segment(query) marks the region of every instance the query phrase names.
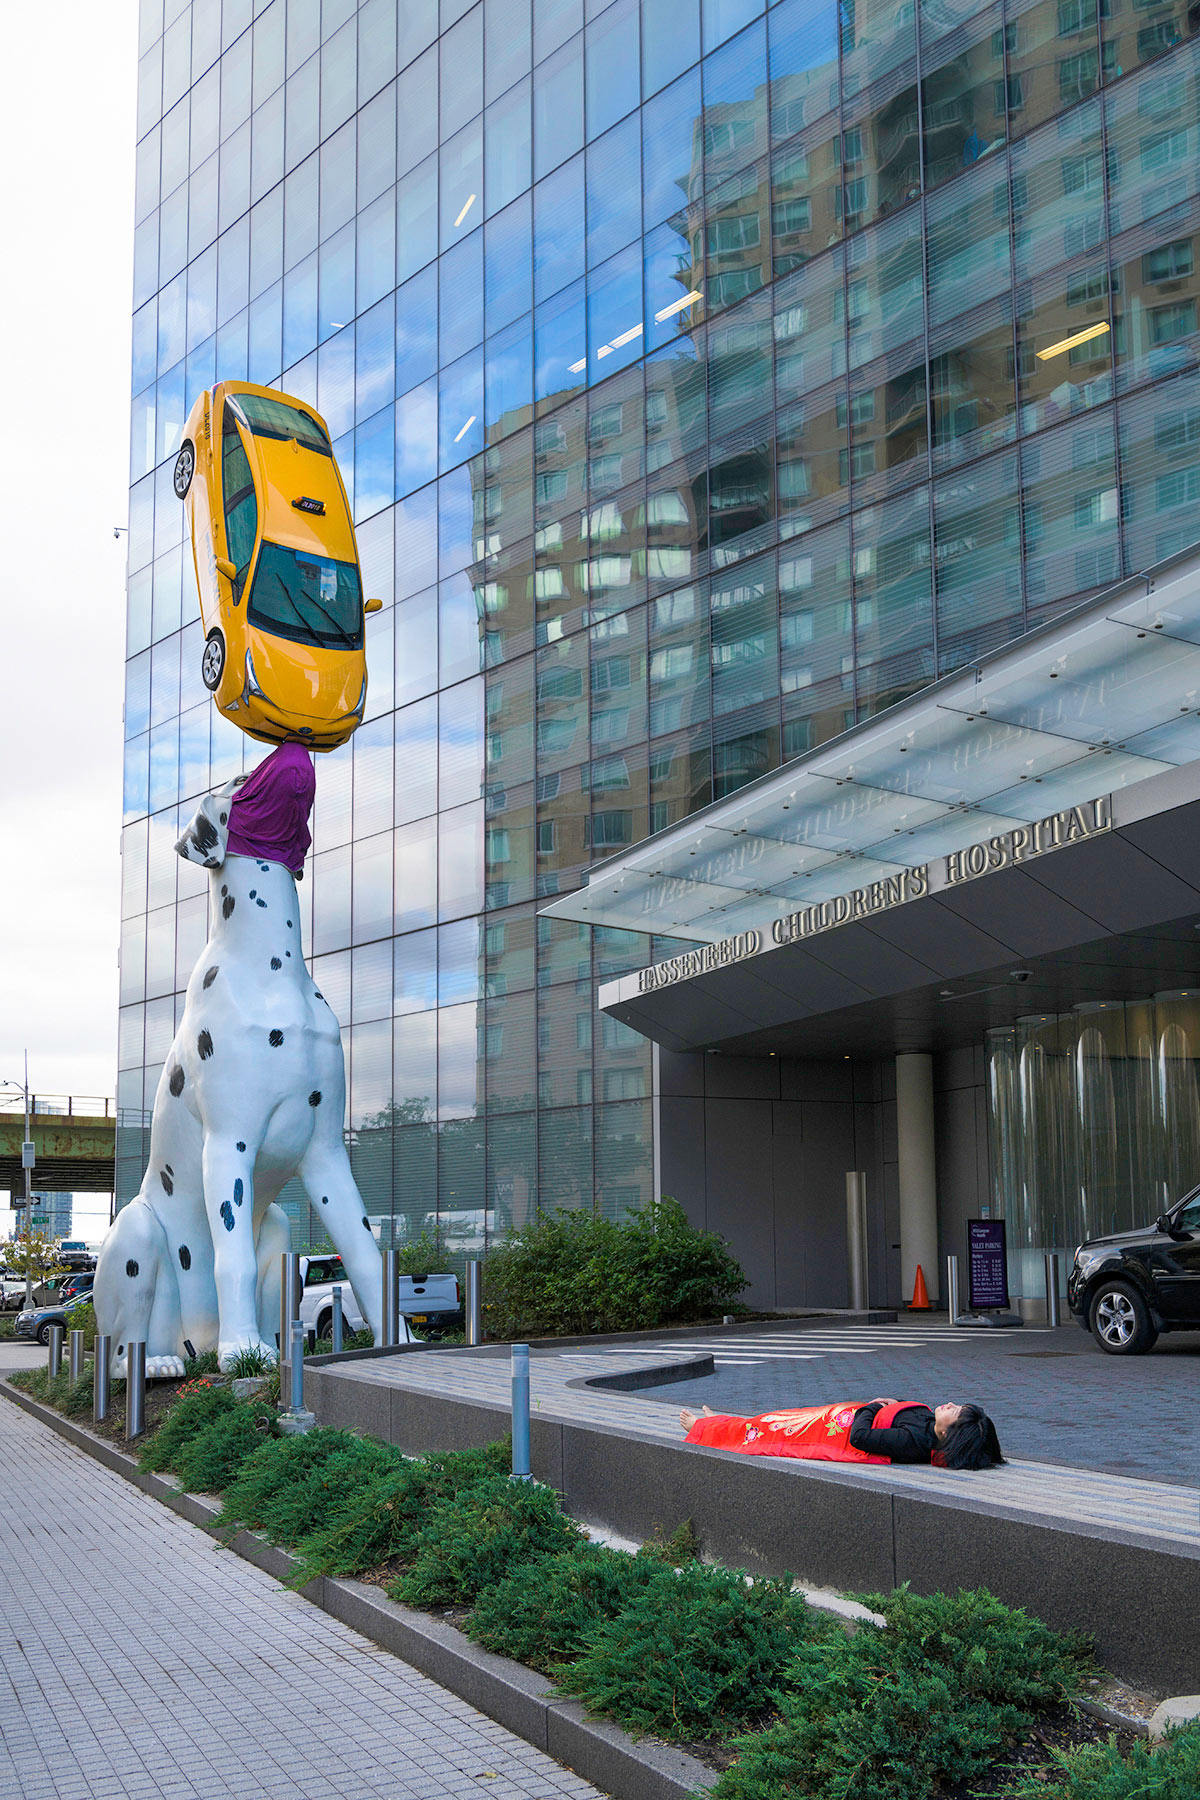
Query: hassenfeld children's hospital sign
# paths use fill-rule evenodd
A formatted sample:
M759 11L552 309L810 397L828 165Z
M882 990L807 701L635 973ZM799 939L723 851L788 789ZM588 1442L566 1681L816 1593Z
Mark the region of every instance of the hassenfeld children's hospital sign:
M846 923L862 920L931 893L1019 864L1108 830L1113 820L1110 794L1060 811L953 852L934 863L919 864L773 921L768 933L754 929L689 951L638 971L638 992L645 993L736 963L776 947L799 942Z

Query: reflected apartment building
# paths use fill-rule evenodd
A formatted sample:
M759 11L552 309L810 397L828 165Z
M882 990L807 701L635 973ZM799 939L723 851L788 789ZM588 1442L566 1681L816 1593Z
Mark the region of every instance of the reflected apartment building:
M708 0L143 0L139 83L121 975L118 1198L138 1189L153 1093L206 929L206 884L171 849L197 798L260 754L214 713L201 684L199 610L170 469L194 394L220 377L276 384L322 410L352 494L366 581L385 609L368 621L369 714L349 748L319 760L313 849L301 897L312 968L344 1027L351 1151L369 1210L386 1241L435 1231L448 1249L478 1248L540 1206L640 1207L666 1177L658 1050L596 1003L597 986L679 952L683 938L541 914L599 865L1194 541L1200 450L1196 245L1200 221L1200 45L1186 0L1006 0L1006 4ZM719 1216L765 1300L830 1302L840 1276L796 1281L760 1249L759 1195ZM1004 1056L981 1031L975 1055L1002 1206L1014 1106ZM888 1169L888 1045L855 1051L855 1105L877 1108L881 1171ZM873 1217L879 1298L897 1294L886 1171ZM1129 1173L1121 1206L1141 1217L1147 1203ZM314 1228L300 1200L292 1206L296 1245ZM815 1187L803 1206L841 1208Z

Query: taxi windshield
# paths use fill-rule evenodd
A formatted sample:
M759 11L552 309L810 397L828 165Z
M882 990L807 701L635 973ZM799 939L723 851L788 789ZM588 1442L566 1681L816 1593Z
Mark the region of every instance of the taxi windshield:
M247 393L239 393L229 396L254 435L288 440L295 439L303 446L328 455L331 451L328 437L313 417L300 407L269 397Z
M248 612L250 623L290 640L335 648L360 649L363 641L363 616L361 583L357 564L322 557L264 541L254 575Z

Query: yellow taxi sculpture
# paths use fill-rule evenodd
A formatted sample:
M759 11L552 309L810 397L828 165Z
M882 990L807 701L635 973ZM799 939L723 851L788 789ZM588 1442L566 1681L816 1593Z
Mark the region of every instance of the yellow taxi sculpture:
M329 751L347 740L361 721L366 695L364 613L380 610L380 600L364 600L351 514L326 425L312 406L278 391L231 380L200 394L189 415L174 473L174 491L184 503L191 536L205 641L200 672L221 713L253 737L274 743L298 739L311 749Z

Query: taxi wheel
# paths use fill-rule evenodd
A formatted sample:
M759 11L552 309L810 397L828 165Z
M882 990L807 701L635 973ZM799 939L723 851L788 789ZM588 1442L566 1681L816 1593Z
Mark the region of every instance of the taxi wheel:
M207 639L202 657L201 672L203 683L210 692L216 690L220 685L225 664L225 643L220 630L214 630Z
M185 440L178 455L173 476L173 484L176 495L182 502L190 488L195 468L195 455L194 446L190 440Z

